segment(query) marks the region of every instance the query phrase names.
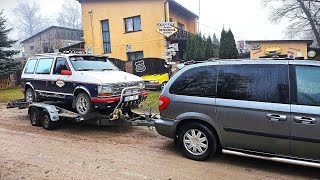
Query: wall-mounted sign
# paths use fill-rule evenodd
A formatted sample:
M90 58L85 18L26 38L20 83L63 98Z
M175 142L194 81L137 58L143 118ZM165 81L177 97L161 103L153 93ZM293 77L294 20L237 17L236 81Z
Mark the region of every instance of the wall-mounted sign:
M251 50L260 50L261 49L261 45L259 43L255 43L251 45Z
M314 50L310 50L308 53L308 57L313 58L316 56L316 52Z
M279 47L269 47L265 49L265 54L268 55L280 55L282 51L283 50Z
M158 32L163 35L167 38L171 37L174 34L179 30L175 27L174 28L175 23L173 22L160 22L156 24L160 27L157 29L157 33Z
M92 54L92 47L88 47L85 49L85 53L88 54Z
M126 45L126 52L132 52L132 46L133 45L130 44Z
M298 51L297 53L297 57L303 57L303 55L301 51Z

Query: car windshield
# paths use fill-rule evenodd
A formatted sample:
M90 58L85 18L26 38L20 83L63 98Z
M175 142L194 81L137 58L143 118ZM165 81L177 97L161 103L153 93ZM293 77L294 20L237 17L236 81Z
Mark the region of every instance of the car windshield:
M119 70L115 65L108 60L109 59L105 57L91 56L71 56L70 59L71 63L73 67L76 71L100 71L115 70Z

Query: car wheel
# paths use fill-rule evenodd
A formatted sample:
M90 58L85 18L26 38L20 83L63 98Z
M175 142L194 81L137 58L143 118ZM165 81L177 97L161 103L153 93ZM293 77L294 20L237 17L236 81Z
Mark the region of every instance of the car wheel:
M41 114L41 119L43 128L49 130L51 130L55 128L56 126L56 122L52 121L49 114L46 110L43 110Z
M25 93L25 101L28 102L35 102L35 93L33 89L32 88L28 88Z
M163 84L162 82L161 89L162 90L163 90L167 83L168 82L164 82Z
M34 107L30 107L29 110L30 121L32 126L40 126L41 124L40 113L39 109Z
M197 123L189 123L185 125L184 125L181 130L178 137L178 142L185 156L193 160L202 161L207 159L218 152L219 149L216 135L207 127L204 125Z
M77 111L80 115L85 115L89 113L93 110L93 106L91 101L89 95L86 94L88 93L79 93L76 98L75 102L75 106Z

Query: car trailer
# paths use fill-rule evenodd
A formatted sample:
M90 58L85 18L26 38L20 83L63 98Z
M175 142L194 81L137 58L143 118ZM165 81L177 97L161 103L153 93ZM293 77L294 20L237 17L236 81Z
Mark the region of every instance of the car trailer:
M40 126L42 125L44 129L50 130L54 129L59 121L66 119L70 119L76 122L85 122L89 124L94 124L100 126L114 125L117 126L139 126L154 127L154 117L151 113L151 109L149 106L147 113L143 114L138 113L129 111L131 112L124 114L122 113L122 109L118 107L109 115L104 115L97 112L93 112L83 116L70 110L65 109L59 106L57 102L49 102L51 101L43 102L27 102L23 99L16 100L8 101L6 108L16 108L23 109L28 108L28 113L30 117L30 121L33 126ZM122 100L119 104L122 104Z

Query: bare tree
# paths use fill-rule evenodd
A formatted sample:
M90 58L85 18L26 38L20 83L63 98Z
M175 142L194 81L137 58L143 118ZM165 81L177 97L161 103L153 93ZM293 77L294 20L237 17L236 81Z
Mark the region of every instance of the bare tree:
M320 45L320 0L262 0L263 5L269 5L272 9L270 16L271 21L275 22L275 23L279 22L284 18L288 19L290 23L287 29L288 34L292 37L297 36L309 37L310 36L306 34L314 34L311 37L315 37L317 44Z
M17 6L13 9L14 17L15 15L14 25L16 29L21 31L23 33L22 35L24 38L29 37L48 27L49 20L43 17L40 13L40 7L38 3L34 1L26 0L18 0L17 2Z
M82 19L80 3L79 3L74 0L65 0L62 6L61 11L58 15L57 21L60 26L65 27L76 29L82 29Z

